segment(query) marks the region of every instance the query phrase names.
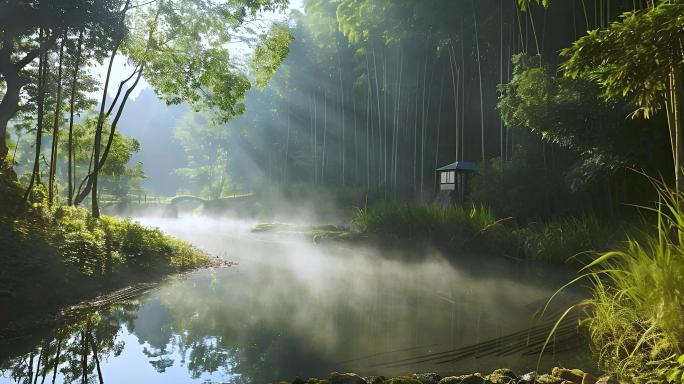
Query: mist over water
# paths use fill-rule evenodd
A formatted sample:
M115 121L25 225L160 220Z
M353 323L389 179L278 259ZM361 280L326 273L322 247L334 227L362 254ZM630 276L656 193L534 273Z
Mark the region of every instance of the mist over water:
M297 377L324 376L335 370L387 375L426 371L449 372L480 371L506 366L521 370L534 370L537 356L516 354L504 356L486 355L447 362L428 355L481 342L534 326L535 313L566 275L563 271L518 264L500 260L471 260L458 265L429 250L417 261L402 261L379 249L338 245L317 245L306 239L251 233L252 222L227 218L213 218L187 215L176 219L144 218L141 222L188 241L214 255L236 262L232 267L195 272L185 277L171 279L159 289L135 301L124 318L105 313L100 316L123 325L114 337L123 344L120 355L103 353L100 359L105 382L133 382L144 376L146 382L174 382L205 381L260 383ZM544 361L546 366L559 362L580 367L583 356L570 352L549 355ZM133 369L119 369L125 361Z

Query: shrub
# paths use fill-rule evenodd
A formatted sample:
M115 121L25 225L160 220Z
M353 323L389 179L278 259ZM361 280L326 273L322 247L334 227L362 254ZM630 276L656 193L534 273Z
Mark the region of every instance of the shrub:
M85 209L72 207L57 207L53 214L58 230L53 240L65 262L75 266L85 275L97 274L101 275L113 273L120 267L133 268L140 271L148 271L152 269L161 269L178 270L206 264L208 260L206 256L188 244L165 235L159 229L146 227L127 219L122 220L108 215L95 220Z

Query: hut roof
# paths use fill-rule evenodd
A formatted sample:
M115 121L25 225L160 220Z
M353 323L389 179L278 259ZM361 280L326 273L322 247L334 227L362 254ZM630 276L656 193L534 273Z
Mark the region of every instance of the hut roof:
M436 169L436 171L445 171L452 170L468 172L475 172L476 168L475 163L471 162L457 162L459 161L452 163L441 167Z

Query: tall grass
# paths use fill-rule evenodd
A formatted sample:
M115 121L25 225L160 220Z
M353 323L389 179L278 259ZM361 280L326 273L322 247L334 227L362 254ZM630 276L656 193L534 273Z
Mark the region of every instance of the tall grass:
M524 257L528 259L565 262L572 258L578 258L589 251L597 251L606 246L613 241L614 235L612 228L601 224L594 216L582 216L580 217L570 217L557 219L549 222L535 222L514 231L520 243L521 251Z
M656 208L646 208L655 214L655 228L637 237L628 239L623 249L603 253L585 268L593 282L592 293L592 309L587 323L593 347L598 355L602 369L625 381L647 383L660 383L665 381L663 369L676 354L681 353L684 346L684 210L682 204L684 198L660 183L655 183L660 198Z
M382 203L369 208L359 209L352 221L360 232L415 242L430 242L439 246L446 246L454 249L472 251L487 248L496 249L515 248L515 242L510 232L502 224L504 220L497 220L492 211L484 205L474 205L468 208L457 206L442 207L426 204L416 205L392 203Z

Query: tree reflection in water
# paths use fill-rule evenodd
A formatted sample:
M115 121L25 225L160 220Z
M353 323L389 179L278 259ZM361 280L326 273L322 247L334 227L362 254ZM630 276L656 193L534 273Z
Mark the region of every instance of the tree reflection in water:
M112 356L119 356L124 348L124 343L118 339L119 331L126 325L130 326L135 319L140 303L136 302L118 304L104 311L83 313L77 321L69 324L65 324L53 330L51 337L42 340L26 353L8 360L0 365L0 369L5 376L18 383L29 384L62 382L67 383L104 383L106 375L100 363L105 358Z
M121 339L124 334L131 334L136 336L149 363L156 372L163 373L175 365L185 366L190 377L196 380L205 373L218 374L223 377L231 377L231 382L240 383L264 382L284 372L283 367L303 367L317 360L312 356L306 359L297 358L306 355L293 338L269 327L261 321L237 322L222 323L221 311L211 311L209 305L206 312L189 317L181 311L171 314L170 308L182 308L181 302L187 300L178 290L172 290L169 296L148 298L144 304L139 300L114 305L104 310L82 314L78 321L62 325L54 329L49 337L39 341L27 352L3 362L0 366L0 376L21 384L70 383L107 383L107 363L111 358L121 356L126 343ZM289 359L282 353L284 348L292 350L295 361Z

